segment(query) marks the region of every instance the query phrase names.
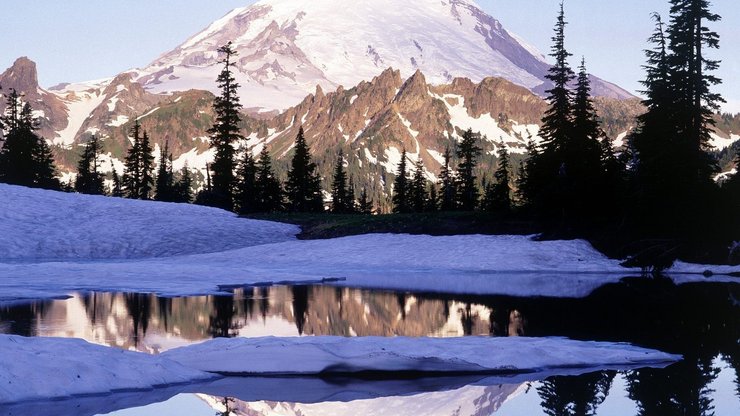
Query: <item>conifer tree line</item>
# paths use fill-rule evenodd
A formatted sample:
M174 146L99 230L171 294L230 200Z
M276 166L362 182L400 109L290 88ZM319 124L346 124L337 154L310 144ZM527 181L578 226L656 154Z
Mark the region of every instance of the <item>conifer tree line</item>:
M459 162L454 169L452 165L452 152L448 146L443 155L443 161L438 180L434 183L428 180L423 162L419 157L413 164L413 169L407 167L411 160L404 149L401 155L393 185L393 213L413 213L443 211L471 211L478 210L490 212L507 213L513 206L511 183L510 162L508 152L503 143L498 144L498 162L492 181L477 177L478 159L482 151L478 144L481 139L480 134L469 129L463 133L454 153Z

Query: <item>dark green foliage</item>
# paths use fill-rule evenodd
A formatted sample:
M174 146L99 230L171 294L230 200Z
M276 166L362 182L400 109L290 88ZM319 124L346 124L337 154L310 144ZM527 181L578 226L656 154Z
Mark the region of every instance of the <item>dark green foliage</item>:
M480 193L476 182L477 178L475 174L476 162L476 158L481 154L481 148L476 144L480 139L480 134L473 133L472 129L468 129L463 135L462 139L458 146L457 153L457 157L461 160L458 165L457 192L457 196L459 209L466 211L472 211L476 209Z
M157 201L174 202L178 200L175 188L175 181L172 163L172 155L169 151L169 142L166 142L164 147L160 149L158 172L156 182L155 198Z
M0 152L0 182L18 185L51 189L60 189L60 184L56 177L54 162L51 150L45 140L36 133L37 124L32 115L32 109L28 103L21 106L20 96L13 89L8 97L6 114L0 118L6 129L3 146Z
M98 171L98 158L102 150L102 145L99 139L93 134L90 139L85 145L78 166L77 176L74 185L76 192L87 194L100 195L104 195L105 193L103 174Z
M420 157L415 164L415 169L410 186L410 207L412 211L417 213L424 212L427 207L427 181L424 175L425 175L423 162Z
M117 171L113 165L112 167L112 186L110 190L110 195L113 197L124 197L124 192L121 179Z
M503 143L501 143L499 153L498 167L494 175L495 182L490 185L490 196L489 209L496 211L508 211L512 208L510 185L510 174L509 155L507 150Z
M450 165L451 157L451 152L448 146L444 154L444 162L440 172L439 185L440 185L439 206L441 211L452 211L457 208L456 199L457 191L455 178L453 177Z
M332 182L331 199L331 212L337 214L346 213L350 213L354 211L354 190L349 189L344 165L345 161L343 151L340 149L335 165Z
M173 202L186 203L192 202L193 198L192 183L192 179L190 171L186 163L183 168L180 172L179 178L174 186L174 193L175 197Z
M713 113L723 99L709 89L720 81L710 73L718 68L718 62L705 58L704 49L718 48L718 35L704 26L705 22L717 22L720 16L710 12L708 0L671 0L670 21L666 29L656 14L656 29L650 40L655 48L646 52L647 58L645 88L647 112L639 118L639 127L628 141L634 156L632 166L633 178L632 197L635 204L630 216L632 226L644 237L682 238L710 234L708 220L718 216L716 210L724 204L713 201L718 195L712 178L717 169L714 157L707 152L710 135L715 122Z
M218 49L218 52L225 55L221 63L225 66L217 78L217 84L222 93L214 99L214 110L216 114L215 124L208 131L211 136L211 147L215 149L214 161L212 165L213 172L211 196L213 205L229 210L234 209L234 195L235 179L234 175L235 163L235 151L232 143L245 138L239 133L241 118L239 112L241 105L239 101L238 92L239 85L232 74L232 68L235 64L232 58L237 54L230 42Z
M244 214L257 212L257 168L250 149L244 149L242 158L237 171L237 186L236 199L239 213Z
M563 162L561 152L567 145L571 129L572 113L572 95L569 85L575 76L568 63L568 59L571 55L565 48L565 39L564 30L567 23L564 17L564 9L561 3L553 38L553 44L550 55L556 60L545 77L553 83L553 87L547 91L547 101L551 104L542 120L541 134L543 138L542 153L549 164L555 164L549 168L559 169L559 165Z
M411 211L410 203L410 191L409 180L407 175L406 160L407 158L405 149L403 149L396 176L393 186L393 193L392 197L393 211L395 213L407 213Z
M256 212L277 212L283 209L283 195L280 183L273 172L270 154L265 145L260 155L257 165L257 173L256 188L257 192L256 207Z
M316 164L311 160L310 151L305 139L303 127L300 127L295 143L293 156L285 188L287 199L287 209L293 212L322 212L324 209L321 188L321 179L318 173Z
M124 162L125 168L123 176L123 185L126 198L147 200L151 198L151 193L154 182L153 175L154 156L152 156L152 149L147 132L141 133L141 127L137 119L131 130L133 144L128 150L127 155Z
M368 197L367 188L363 186L360 196L358 204L358 213L366 215L371 215L373 212L373 201Z

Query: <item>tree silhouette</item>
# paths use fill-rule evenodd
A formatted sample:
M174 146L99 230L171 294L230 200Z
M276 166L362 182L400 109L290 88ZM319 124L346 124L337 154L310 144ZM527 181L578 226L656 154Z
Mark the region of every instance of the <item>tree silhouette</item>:
M213 171L211 201L214 206L229 210L234 209L234 193L235 179L234 175L235 163L235 151L233 145L236 141L245 139L240 133L241 118L239 112L241 105L239 101L238 90L239 86L231 70L237 64L232 59L238 54L232 47L232 42L226 44L217 49L224 57L221 61L223 68L217 79L217 85L221 92L215 99L213 107L217 117L209 132L211 139L211 146L215 151L214 161L211 166Z
M285 186L285 191L287 198L287 209L294 212L323 212L323 198L321 190L321 179L317 171L317 166L311 159L310 154L310 150L305 140L303 127L300 127L299 131L296 137L293 156L290 169L288 173L288 179Z
M92 135L84 147L78 166L78 173L75 182L75 190L80 193L97 195L101 195L105 194L103 175L98 171L99 165L99 155L102 150L102 145L96 135Z

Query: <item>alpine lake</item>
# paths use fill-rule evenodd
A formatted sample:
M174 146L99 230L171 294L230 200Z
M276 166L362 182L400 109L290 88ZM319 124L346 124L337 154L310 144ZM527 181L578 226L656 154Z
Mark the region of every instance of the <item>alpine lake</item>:
M72 337L107 346L153 354L217 337L303 336L417 336L566 337L572 339L623 342L683 355L683 360L664 368L598 368L584 374L523 374L491 378L451 377L411 379L321 379L323 388L312 394L315 383L309 379L282 380L270 388L270 379L228 378L191 387L138 392L0 407L0 415L52 414L57 415L274 415L642 415L706 415L731 416L740 414L740 290L737 284L695 283L676 286L668 279L628 277L619 283L603 286L584 299L532 297L485 296L369 290L326 285L271 286L233 289L233 296L209 296L170 298L138 293L72 293L69 298L0 305L0 333L39 337Z

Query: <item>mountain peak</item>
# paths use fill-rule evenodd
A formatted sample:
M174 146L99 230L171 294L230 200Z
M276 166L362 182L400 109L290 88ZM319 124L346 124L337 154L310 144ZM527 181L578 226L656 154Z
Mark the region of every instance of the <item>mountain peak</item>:
M372 79L389 67L396 68L404 80L421 70L432 85L446 84L461 76L477 83L488 77L501 77L542 95L551 85L545 76L550 67L541 53L504 28L502 24L470 0L361 0L349 6L338 0L262 0L250 6L233 10L170 52L164 54L150 65L136 72L136 80L153 92L172 92L198 88L217 93L215 80L220 70L217 47L231 41L238 54L236 73L246 107L283 110L299 102L319 85L326 91L333 91L340 85L350 86ZM630 95L610 85L594 85L593 91L611 95Z
M39 86L36 63L24 56L17 59L10 68L0 75L0 84L6 90L11 88L15 89L18 93L24 93L35 94Z

